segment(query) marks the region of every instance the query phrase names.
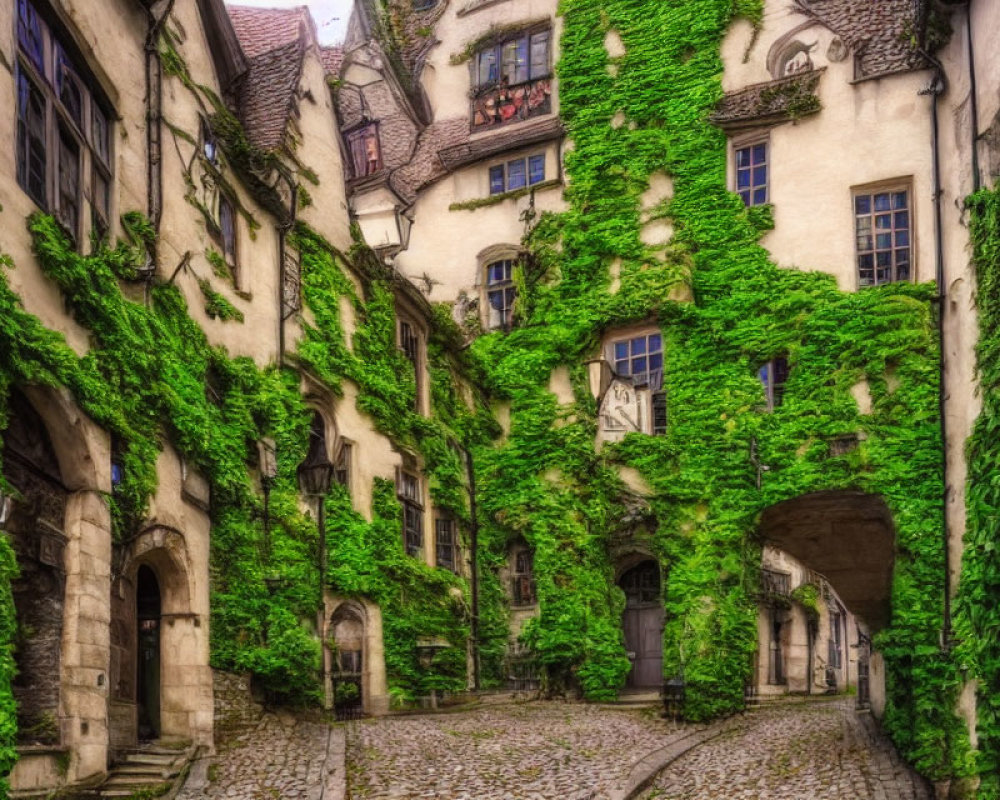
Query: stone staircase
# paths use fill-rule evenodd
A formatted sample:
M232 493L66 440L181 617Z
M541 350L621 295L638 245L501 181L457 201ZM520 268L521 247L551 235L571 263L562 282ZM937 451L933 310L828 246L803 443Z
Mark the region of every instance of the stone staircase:
M142 791L151 796L160 796L169 791L177 778L194 755L194 748L189 747L181 749L164 747L154 742L127 752L122 760L110 771L106 780L94 793L93 797L103 800L114 798L129 798Z

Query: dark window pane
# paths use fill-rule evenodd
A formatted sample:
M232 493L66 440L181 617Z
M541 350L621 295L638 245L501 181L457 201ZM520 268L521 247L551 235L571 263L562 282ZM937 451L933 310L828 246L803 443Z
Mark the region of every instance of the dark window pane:
M620 342L615 342L614 347L614 351L616 360L624 359L628 357L628 346L627 342L622 341Z
M894 214L894 224L896 228L909 228L909 216L907 211L901 211Z
M528 160L529 180L529 184L535 184L544 181L545 177L545 159L544 155L530 156Z
M632 370L634 375L640 375L646 372L647 368L647 359L644 357L637 357L632 360Z
M856 221L857 223L856 228L859 233L864 232L870 232L872 228L872 220L870 216L858 217Z
M761 205L766 204L767 200L767 196L766 189L761 188L754 190L753 199L753 205Z
M504 192L504 167L501 165L489 168L490 194L496 194Z
M662 338L661 334L657 333L655 334L650 334L648 338L648 344L649 352L654 352L662 350Z
M517 160L508 162L507 168L508 172L508 190L513 190L524 187L526 184L525 162L522 158Z
M907 192L903 192L899 192L893 193L892 200L892 205L893 209L907 209Z
M109 182L96 166L93 172L93 182L92 201L95 212L100 215L104 223L108 221L109 213L110 197Z
M528 81L528 40L526 36L507 42L503 45L503 55L502 76L508 85L519 84Z
M753 182L754 186L762 186L766 184L767 178L767 166L755 166L753 169Z
M753 146L752 151L752 158L755 165L764 163L766 159L766 145L762 143Z
M857 247L859 251L865 251L873 249L873 240L871 235L863 235L857 237Z
M751 206L751 196L749 191L741 191L739 194L745 206Z
M110 161L110 139L109 132L110 126L107 118L96 102L91 102L92 116L92 142L96 153L105 165L108 165Z
M876 242L876 248L881 249L891 248L892 244L892 233L880 233L875 236Z
M874 265L874 257L871 253L859 256L859 267L863 269L872 269Z
M57 47L56 74L56 90L61 103L71 118L81 130L83 127L83 92L79 79L74 71L68 58L61 47Z
M657 352L657 353L649 355L648 360L649 368L652 372L652 370L657 370L662 368L662 353Z
M60 128L58 175L58 199L57 218L75 239L78 234L80 191L80 155L78 143L69 132Z
M667 419L666 396L664 392L657 392L652 395L651 401L652 409L652 433L655 435L662 435L666 433L667 429Z
M905 246L909 246L909 234L907 230L902 230L895 233L895 245L898 247Z
M220 196L219 203L219 224L222 240L223 255L227 263L232 267L236 262L236 230L234 209L230 201L224 196Z
M17 36L20 47L39 71L44 73L43 41L42 32L42 24L33 5L27 0L18 0Z
M43 95L19 69L18 75L17 171L18 180L23 189L43 208L47 208L45 129L45 101Z
M891 252L885 251L887 252L876 252L876 264L878 268L891 266Z
M887 193L882 193L874 195L874 207L876 212L886 211L890 210L890 195Z
M750 148L743 148L736 151L736 162L737 168L749 168L751 164L751 152Z
M629 363L627 359L621 360L616 360L615 365L615 373L621 376L625 376L629 375Z
M871 213L871 195L858 195L855 199L855 213L858 215L867 214Z
M878 229L886 229L891 228L891 220L892 218L890 214L875 215L875 227Z
M644 337L638 337L631 339L630 346L632 355L637 355L644 354L646 351L647 338L643 336Z
M533 79L545 76L549 74L549 58L548 49L550 34L547 32L538 33L531 36L530 51L530 77Z
M737 178L737 188L742 189L750 187L750 169L742 169L738 171Z
M498 79L498 69L496 48L490 48L479 53L478 60L478 86L487 86L496 83Z

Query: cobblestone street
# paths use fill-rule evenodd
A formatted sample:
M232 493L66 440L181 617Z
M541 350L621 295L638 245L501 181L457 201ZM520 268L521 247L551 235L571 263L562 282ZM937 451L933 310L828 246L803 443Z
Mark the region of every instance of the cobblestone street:
M687 753L664 770L641 800L740 800L840 800L858 798L866 800L928 800L933 796L928 787L898 758L893 747L855 712L853 697L834 700L821 699L770 705L726 723L722 734Z
M639 798L646 800L931 800L929 788L907 768L866 717L855 713L853 697L776 702L708 728L675 725L658 718L656 710L551 702L483 706L458 712L373 719L331 726L318 721L302 721L286 713L268 714L220 747L216 758L197 763L178 800L229 798L236 800L493 800L608 800L625 797L627 783L650 762L649 754L681 755L666 767Z
M688 732L658 718L654 713L631 709L551 702L505 705L442 715L367 720L351 727L348 736L349 797L353 800L380 800L384 798L437 798L444 800L583 800L608 798L613 788L627 776L631 766L645 754Z

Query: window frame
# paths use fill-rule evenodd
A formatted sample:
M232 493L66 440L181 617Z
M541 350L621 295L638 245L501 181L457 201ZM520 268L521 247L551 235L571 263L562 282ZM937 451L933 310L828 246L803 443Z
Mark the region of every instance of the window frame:
M496 253L484 260L482 267L482 275L484 318L484 326L487 331L509 331L513 328L514 310L517 299L517 290L514 278L514 271L520 259L520 253ZM491 280L491 269L502 264L505 274L509 265L509 277L504 277L497 281ZM491 297L498 293L502 299L502 305L499 309L492 304ZM495 312L499 313L499 321L494 322Z
M786 355L772 357L757 369L757 376L764 389L766 411L771 412L782 405L791 369Z
M772 204L770 186L772 157L771 142L769 134L755 133L735 138L731 142L731 190L740 197L746 208ZM754 169L757 165L753 163L754 148L764 147L764 161L765 175L763 184L754 183ZM750 181L746 189L740 189L740 174L743 169L749 170ZM751 156L751 163L746 167L740 167L740 154L744 151L749 151ZM758 203L755 198L755 191L762 187L764 191L764 200ZM746 190L747 197L742 196Z
M439 568L446 569L456 574L460 573L459 547L457 525L454 517L444 514L440 514L435 517L435 565ZM448 531L451 541L442 543L442 531ZM442 558L443 552L447 557Z
M424 508L421 478L416 472L400 467L397 471L397 480L396 484L397 496L402 508L402 535L404 552L408 555L418 559L423 559L424 535L423 514Z
M851 213L854 242L853 251L853 268L858 290L892 283L916 281L916 243L914 217L914 195L912 178L897 178L870 184L851 187ZM879 270L878 255L886 251L890 257L890 278L884 281L878 281ZM862 237L866 235L859 226L861 218L868 218L871 243L870 249L860 247ZM900 264L897 259L899 252L906 249L906 277L899 277ZM880 211L876 210L876 196L888 195L890 207ZM858 213L858 199L869 196L869 211L864 214ZM890 235L891 245L887 248L878 246L878 235ZM879 229L877 217L890 216L890 227ZM905 207L896 209L894 201L899 194L905 194ZM897 217L901 212L906 214L906 226L896 227ZM898 243L897 234L905 231L907 243L901 247ZM871 267L862 267L862 258L871 256ZM871 269L871 282L865 281L861 274ZM884 234L878 234L877 230L883 230Z
M546 153L543 151L489 165L487 170L489 195L493 196L523 189L529 189L545 182ZM511 165L520 164L524 171L524 182L517 186L512 186L510 181ZM536 179L532 180L532 162L538 163L540 160L541 166L541 176ZM499 176L499 188L495 188L494 180Z
M511 553L511 606L517 608L533 607L538 604L537 587L533 571L534 554L527 545L522 545L513 549ZM527 561L522 561L523 557Z
M426 415L424 395L425 384L426 347L427 337L424 327L418 323L415 316L397 306L396 341L396 347L413 366L415 383L415 392L414 411L419 414ZM406 336L406 329L410 330L410 336Z
M384 165L381 144L379 125L378 121L369 121L355 127L344 134L351 169L354 180L358 180L376 175L384 170ZM369 157L359 160L358 156L369 156L367 144L370 141L374 141L375 156L374 167L371 167L372 161Z
M14 10L15 168L17 184L40 209L53 215L80 251L88 230L94 230L98 239L104 239L110 232L114 195L114 125L117 115L81 54L71 33L65 29L48 7L34 0L15 0ZM40 146L41 186L32 186L27 115L22 107L21 81L40 99L40 136L35 139ZM73 167L69 173L64 168L66 153L71 155ZM22 19L31 20L25 28L29 31L22 36ZM64 178L73 175L73 183L67 185ZM28 39L37 41L37 46L27 46ZM72 92L76 99L70 104L68 92ZM98 138L98 119L102 125Z

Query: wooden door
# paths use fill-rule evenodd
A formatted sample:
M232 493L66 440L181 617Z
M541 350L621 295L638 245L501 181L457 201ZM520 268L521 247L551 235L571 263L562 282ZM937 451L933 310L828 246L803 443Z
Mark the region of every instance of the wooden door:
M620 580L620 585L626 595L626 607L623 613L623 627L625 646L633 665L627 680L628 688L659 688L663 682L662 650L662 635L664 620L664 611L660 594L659 566L653 561L646 561L625 573Z

